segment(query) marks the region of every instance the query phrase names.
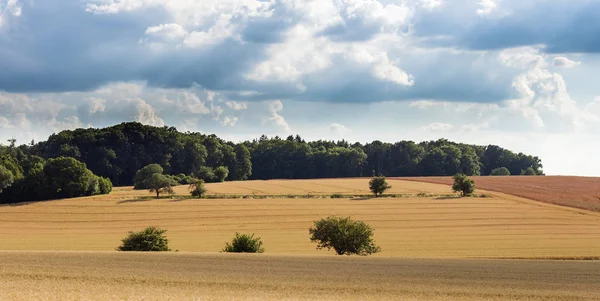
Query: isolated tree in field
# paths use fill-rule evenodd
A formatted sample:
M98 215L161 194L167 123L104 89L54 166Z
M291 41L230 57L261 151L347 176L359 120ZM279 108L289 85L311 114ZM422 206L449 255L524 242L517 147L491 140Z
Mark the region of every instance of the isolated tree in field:
M492 176L510 176L510 171L505 167L498 167L500 168L493 169L491 173L489 174Z
M474 181L464 174L457 174L453 176L454 182L452 188L454 192L460 192L463 197L465 196L472 195L475 189Z
M2 193L3 189L10 187L13 184L14 180L14 176L11 171L6 168L2 165L0 165L0 193Z
M385 177L375 177L370 180L369 185L370 190L375 194L375 197L381 196L387 189L391 188L391 187L387 182Z
M156 193L156 198L159 198L160 193L167 193L171 194L174 193L172 186L174 181L166 176L158 173L154 173L151 177L146 183L148 188L150 192Z
M189 186L190 192L192 196L198 198L202 198L205 194L207 190L204 185L204 180L200 179L193 179L192 182Z
M533 176L537 175L536 171L531 167L530 167L526 169L521 171L521 175L529 176Z
M166 230L155 227L149 227L144 230L139 232L130 232L128 236L122 240L122 245L117 248L118 251L170 251L168 244L168 240L165 235Z
M265 250L262 242L260 237L254 237L254 234L241 234L236 232L235 236L231 243L226 243L226 245L222 252L247 253L263 253Z
M361 221L354 221L347 217L346 218L331 216L314 222L314 226L309 228L310 240L317 243L317 249L323 249L325 248L329 250L333 248L338 255L350 255L354 254L364 256L382 251L373 241L373 229L368 225Z
M153 174L157 173L158 174L162 174L163 172L163 168L158 164L149 164L136 172L134 185L134 189L150 189L149 185L148 187L148 182L151 178Z

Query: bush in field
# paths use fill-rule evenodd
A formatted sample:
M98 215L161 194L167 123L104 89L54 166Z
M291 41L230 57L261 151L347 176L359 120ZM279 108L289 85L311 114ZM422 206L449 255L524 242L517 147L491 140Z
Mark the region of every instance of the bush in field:
M204 196L207 190L204 185L204 180L200 179L194 179L196 180L192 180L192 184L191 182L189 188L191 190L190 194L191 192L192 197L201 198Z
M155 227L149 227L144 230L139 232L130 232L128 236L122 240L122 245L117 248L118 251L170 251L168 244L168 240L165 235L166 230Z
M454 182L452 188L454 192L460 192L463 197L465 196L472 195L475 189L475 185L473 180L468 177L464 174L457 174L453 176Z
M370 180L369 185L370 190L375 194L375 197L381 196L387 189L391 188L391 187L387 182L385 177L375 177Z
M112 183L109 178L99 177L99 186L100 194L109 194L112 190Z
M338 255L350 255L354 254L364 256L382 251L373 241L373 229L367 224L361 221L354 221L347 217L344 218L331 216L314 222L314 226L309 228L310 240L317 243L317 249L323 249L325 248L329 250L333 248Z
M209 183L214 182L215 180L215 175L213 169L209 167L205 166L201 166L196 170L195 175L198 178L204 180L204 182Z
M500 168L493 169L490 174L492 176L510 176L510 171L505 167L498 167Z
M225 252L244 253L262 253L266 250L262 247L263 244L260 237L254 237L254 234L242 234L236 233L231 243L226 243L225 248L221 251Z

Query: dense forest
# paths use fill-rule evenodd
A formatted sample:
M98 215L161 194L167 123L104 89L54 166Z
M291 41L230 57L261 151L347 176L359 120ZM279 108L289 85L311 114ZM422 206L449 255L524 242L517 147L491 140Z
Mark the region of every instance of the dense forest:
M154 163L160 164L167 175L190 175L202 178L216 170L228 170L226 180L325 178L370 176L376 175L393 176L434 176L453 175L460 172L469 175L489 175L500 168L506 173L514 175L524 174L543 175L542 166L540 158L507 150L495 145L484 146L455 143L444 139L417 143L410 141L391 143L376 141L365 144L343 141L306 141L299 136L290 136L286 138L262 136L256 140L237 143L223 140L216 136L189 132L183 133L172 127L153 127L134 122L128 122L101 129L80 129L64 131L51 135L47 141L17 146L16 141L11 140L9 146L0 146L0 198L7 198L8 191L15 191L14 184L37 169L43 169L54 158L72 158L82 163L84 167L99 178L109 179L116 186L133 185L136 172L145 166ZM13 180L7 180L11 173Z

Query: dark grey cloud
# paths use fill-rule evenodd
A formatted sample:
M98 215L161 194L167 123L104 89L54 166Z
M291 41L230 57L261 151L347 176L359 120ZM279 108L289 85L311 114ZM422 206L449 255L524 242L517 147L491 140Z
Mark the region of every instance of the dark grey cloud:
M415 34L421 37L426 37L446 36L443 40L435 39L427 40L423 45L432 46L448 46L474 50L498 50L515 47L537 45L545 45L546 53L600 53L600 19L597 14L600 10L600 2L589 0L574 1L568 0L556 0L552 1L503 1L500 5L506 6L510 13L503 11L493 12L488 16L463 18L465 8L457 6L462 2L454 3L442 9L421 15L415 26Z

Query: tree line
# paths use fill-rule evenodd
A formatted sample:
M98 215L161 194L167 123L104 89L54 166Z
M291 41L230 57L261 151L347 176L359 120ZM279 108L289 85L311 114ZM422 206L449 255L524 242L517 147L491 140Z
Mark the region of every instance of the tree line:
M470 176L497 174L501 168L503 174L524 174L543 175L541 158L521 153L516 153L495 145L482 146L451 142L445 139L417 143L410 141L391 143L376 141L364 144L345 141L306 141L297 135L285 138L262 136L258 139L236 143L224 140L216 136L192 132L179 132L174 126L154 127L135 122L126 122L111 127L67 130L52 135L45 141L17 146L16 141L11 140L8 146L0 146L0 190L9 190L17 178L38 175L31 170L38 170L54 158L73 158L99 178L108 179L114 186L128 186L134 184L137 171L150 164L158 164L163 168L164 174L176 176L180 179L191 177L199 178L207 182L260 179L294 179L386 176L390 177L413 176L449 176L460 173ZM7 170L11 170L12 180L9 179ZM0 198L6 199L6 193L1 193Z

